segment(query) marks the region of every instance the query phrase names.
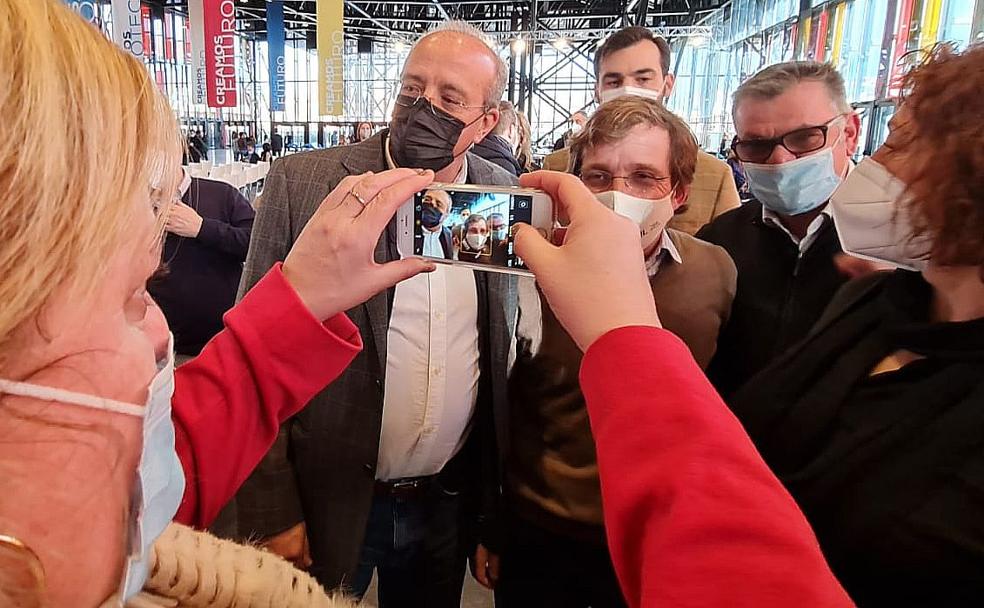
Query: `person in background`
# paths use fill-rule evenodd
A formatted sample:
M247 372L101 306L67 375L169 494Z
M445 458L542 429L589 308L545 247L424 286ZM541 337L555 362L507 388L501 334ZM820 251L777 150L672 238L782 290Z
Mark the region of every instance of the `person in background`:
M235 148L235 160L239 162L245 161L248 157L248 149L246 135L243 131L235 134L235 138L234 142Z
M200 158L203 160L208 160L208 149L206 144L199 129L195 129L189 140L190 145L199 152Z
M259 161L268 163L272 162L274 158L272 149L272 145L268 142L265 142L262 146L262 152L259 158Z
M275 126L271 138L271 151L274 157L279 157L283 154L284 146L284 139Z
M595 86L595 99L601 104L627 94L646 96L660 102L670 96L676 77L670 73L671 58L669 45L663 37L656 36L646 27L630 26L612 34L597 51L594 56ZM740 200L729 169L724 162L705 152L699 150L694 179L689 196L670 223L670 227L693 235L704 225L726 212L739 206ZM570 156L568 150L561 150L547 156L544 161L544 169L559 171L570 171Z
M516 151L520 143L520 126L517 113L511 102L504 100L499 102L500 119L491 133L483 140L473 147L472 152L481 157L501 167L505 170L516 176L520 175L523 171L521 166L516 157Z
M859 606L974 606L984 595L984 535L979 515L984 507L984 321L984 157L967 151L984 149L984 134L977 123L984 112L984 47L976 45L959 54L939 47L902 79L904 98L892 120L885 144L856 167L832 195L829 205L845 250L898 267L844 284L805 339L750 380L729 402L763 456L804 511L836 576Z
M555 143L553 148L556 152L563 149L569 145L570 139L580 133L587 121L587 116L583 111L579 111L572 114L568 120L569 127L565 132Z
M517 330L517 357L510 376L511 444L506 466L504 533L495 603L504 607L534 605L613 607L625 606L606 545L601 492L594 444L578 376L582 358L576 344L564 330L531 281L520 282L520 313ZM628 95L602 105L570 145L574 171L591 192L617 213L632 220L638 227L652 292L659 306L662 325L680 338L703 369L714 354L719 331L727 320L735 291L736 269L725 250L666 227L676 208L686 199L696 163L697 147L686 124L655 100Z
M186 141L184 155L186 162L196 163L200 163L202 160L201 152L196 148L189 137Z
M506 369L515 314L515 280L507 276L477 275L471 270L442 265L432 274L402 283L394 289L352 306L351 314L369 346L333 387L318 395L303 413L286 423L274 448L236 497L236 514L243 537L264 538L267 548L304 565L329 589L343 583L360 597L377 573L381 605L459 606L467 555L471 555L480 530L480 501L499 483L492 468L506 409ZM498 104L508 80L508 69L482 32L467 23L451 21L417 40L405 63L390 128L355 145L293 155L273 164L260 201L240 291L243 295L284 256L324 197L346 177L398 167L435 170L437 182L514 185L515 177L467 151L490 132L498 120ZM395 237L379 240L378 260L399 260ZM371 204L368 194L357 187L348 199ZM395 219L386 234L396 235Z
M755 450L752 443L705 378L684 343L661 326L638 241L638 225L603 208L573 176L548 172L522 176L520 185L544 189L570 219L562 247L552 245L530 227L520 227L515 240L516 251L530 266L557 320L584 355L579 374L597 451L605 520L611 554L625 600L632 608L668 606L726 606L738 608L786 608L793 606L844 608L854 605L831 573L801 512ZM559 605L528 600L523 606Z
M520 141L516 156L523 173L531 172L539 168L535 163L532 151L532 133L530 124L528 119L523 112L517 112L520 126Z
M194 178L183 172L179 198L170 208L165 226L166 234L161 261L164 271L148 285L148 291L162 310L174 335L174 347L180 363L199 354L206 343L223 328L222 317L234 304L249 244L255 211L237 189L223 182Z
M443 190L429 190L422 196L421 231L424 237L423 254L428 256L449 259L453 259L454 252L451 231L445 224L452 204L449 193Z
M471 213L462 226L462 238L458 250L458 261L478 263L487 263L491 262L492 244L490 239L489 226L484 216L476 213Z
M505 264L508 258L509 246L509 229L505 214L496 212L489 215L488 220L490 235L492 252L491 257L491 263L501 266Z
M842 77L831 65L802 61L771 65L744 82L734 93L733 119L737 135L732 147L742 166L753 199L704 227L696 236L726 248L738 267L738 289L729 323L722 334L720 348L707 373L726 400L746 381L806 335L847 277L838 270L834 257L842 251L827 205L830 196L848 173L851 157L857 149L860 121L847 101Z
M352 143L358 143L367 140L372 136L373 130L372 125L367 122L361 122L356 125L355 132Z

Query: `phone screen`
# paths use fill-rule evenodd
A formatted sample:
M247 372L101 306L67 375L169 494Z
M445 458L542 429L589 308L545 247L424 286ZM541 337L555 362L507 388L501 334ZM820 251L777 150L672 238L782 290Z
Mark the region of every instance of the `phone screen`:
M415 255L516 269L526 269L525 263L514 254L513 227L518 223L531 224L532 218L533 196L526 194L441 190L432 189L416 193L414 200L414 251Z

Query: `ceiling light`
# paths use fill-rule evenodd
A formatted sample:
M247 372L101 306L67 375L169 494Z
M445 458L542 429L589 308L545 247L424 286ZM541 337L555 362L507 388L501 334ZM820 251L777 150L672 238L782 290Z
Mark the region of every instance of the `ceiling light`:
M526 51L527 47L527 43L525 39L521 38L518 38L512 42L512 50L514 54L518 55L522 54Z
M689 37L688 44L693 47L698 48L706 46L710 39L705 35L694 35Z
M553 41L553 45L556 49L560 50L564 50L569 48L569 43L567 39L563 37L558 37Z

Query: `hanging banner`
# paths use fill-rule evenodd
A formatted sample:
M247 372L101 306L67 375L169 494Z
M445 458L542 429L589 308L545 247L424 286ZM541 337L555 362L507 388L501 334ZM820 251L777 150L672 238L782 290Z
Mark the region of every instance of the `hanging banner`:
M113 40L121 47L139 59L143 59L147 52L142 22L142 16L140 0L112 0Z
M281 0L273 0L267 4L267 19L270 91L270 111L283 111L285 107L286 82L285 73L285 41L284 8Z
M204 23L204 11L203 0L188 0L188 21L191 55L192 103L203 105L207 103L207 87L206 82L207 76Z
M343 0L317 0L316 10L317 26L319 103L321 116L341 116L343 112L343 100L344 86L343 75L344 21Z
M234 0L204 0L205 18L205 81L208 91L208 108L236 108L236 4Z

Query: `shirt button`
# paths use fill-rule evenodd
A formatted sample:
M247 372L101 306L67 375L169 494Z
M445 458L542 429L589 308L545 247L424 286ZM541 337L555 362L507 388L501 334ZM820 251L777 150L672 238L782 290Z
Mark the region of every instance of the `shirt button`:
M434 314L434 318L439 321L443 320L444 316L443 312L437 311Z
M376 467L370 463L365 463L364 466L365 469L370 472L374 472L374 468Z
M439 367L434 367L436 368L432 368L432 375L436 377L440 377L442 373L442 369Z

